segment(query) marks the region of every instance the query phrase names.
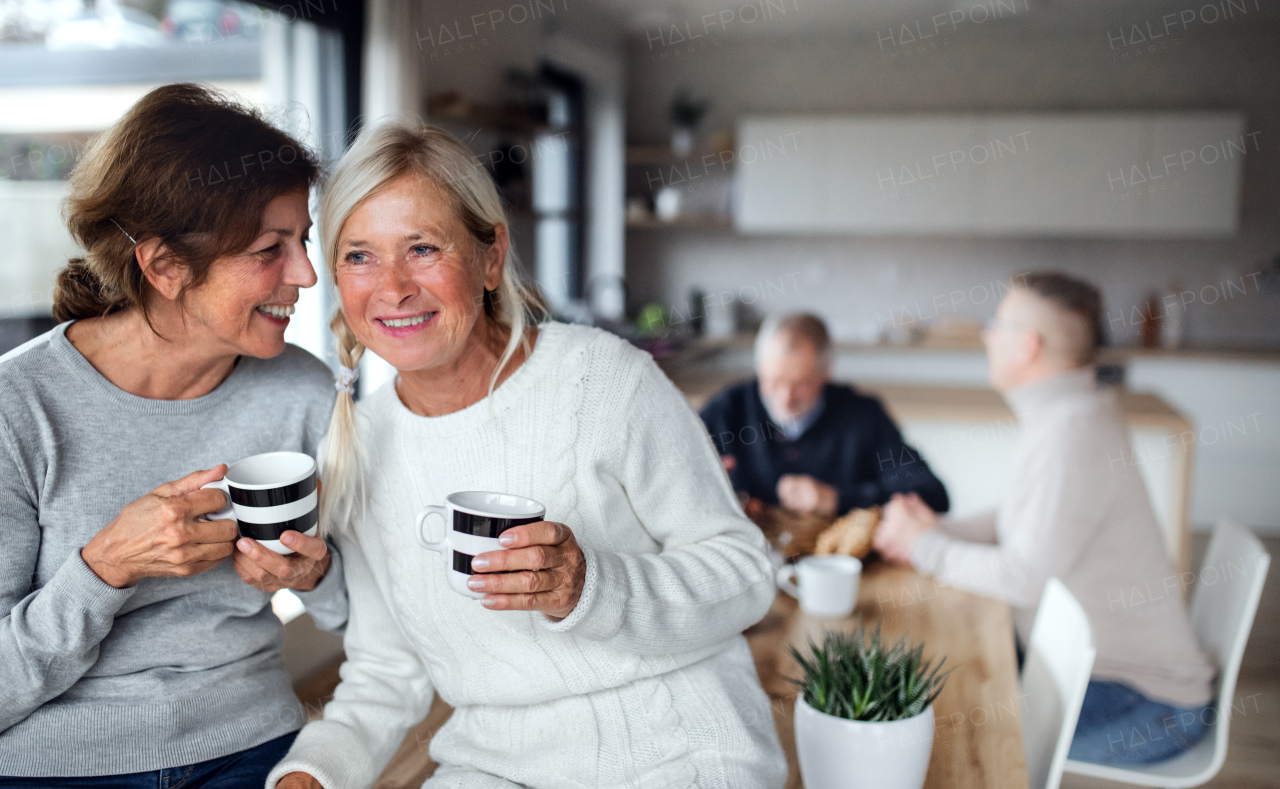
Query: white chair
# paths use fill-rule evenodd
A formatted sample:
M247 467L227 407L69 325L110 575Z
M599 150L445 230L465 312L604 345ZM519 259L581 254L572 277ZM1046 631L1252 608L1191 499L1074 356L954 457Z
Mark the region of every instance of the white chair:
M1190 609L1191 623L1203 650L1219 667L1216 725L1202 740L1185 753L1163 762L1122 768L1071 760L1066 763L1066 770L1071 773L1135 785L1179 789L1199 786L1209 781L1219 772L1226 758L1232 702L1243 654L1254 619L1271 559L1259 541L1249 530L1230 519L1222 519L1215 528L1199 574Z
M1020 680L1024 713L1022 720L1024 748L1031 789L1058 789L1096 654L1091 628L1086 615L1076 599L1058 579L1052 577L1046 584L1034 622Z

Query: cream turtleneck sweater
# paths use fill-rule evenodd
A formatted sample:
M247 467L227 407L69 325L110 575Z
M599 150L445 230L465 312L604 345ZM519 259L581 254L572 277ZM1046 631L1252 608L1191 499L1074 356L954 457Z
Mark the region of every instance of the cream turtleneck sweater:
M409 728L424 717L436 692L456 710L429 745L440 766L429 787L724 787L782 787L787 770L743 630L764 616L775 594L761 532L743 516L701 422L649 356L604 331L553 323L542 326L532 355L491 396L461 411L432 419L410 413L389 383L361 404L362 439L368 451L368 509L347 535L339 535L351 605L341 682L321 721L308 724L266 785L293 771L308 772L329 789L368 787L386 765ZM548 518L569 525L586 555L586 586L572 615L557 623L536 612L494 612L448 588L442 556L419 548L412 533L418 509L462 490L495 490L529 496L545 504Z
M1043 587L1049 577L1058 577L1078 600L1089 618L1097 650L1093 678L1126 683L1150 698L1188 709L1211 700L1214 669L1198 646L1188 622L1183 601L1184 579L1170 564L1139 468L1124 459L1132 457L1127 427L1113 392L1097 387L1092 367L1022 385L1005 397L1020 422L1020 437L1004 498L996 511L964 521L944 521L940 531L923 535L912 550L912 565L955 587L1002 599L1012 605L1019 635L1026 644Z

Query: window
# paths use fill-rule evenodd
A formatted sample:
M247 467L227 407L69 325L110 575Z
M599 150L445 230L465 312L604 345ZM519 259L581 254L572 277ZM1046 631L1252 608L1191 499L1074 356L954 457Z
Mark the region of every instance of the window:
M534 139L532 206L536 224L536 273L538 282L555 311L572 315L582 302L584 270L583 190L583 145L584 85L574 74L543 64L541 75L547 106L547 125Z
M6 240L0 252L0 353L51 327L52 291L57 273L78 250L62 222L60 206L68 191L67 176L93 137L113 124L139 98L158 85L186 80L211 84L267 111L271 119L331 160L341 154L345 141L347 108L344 94L343 43L338 33L309 21L297 9L271 8L227 0L12 0L0 6L0 236ZM311 254L322 284L304 292L286 338L333 362L327 322L334 304L316 244Z

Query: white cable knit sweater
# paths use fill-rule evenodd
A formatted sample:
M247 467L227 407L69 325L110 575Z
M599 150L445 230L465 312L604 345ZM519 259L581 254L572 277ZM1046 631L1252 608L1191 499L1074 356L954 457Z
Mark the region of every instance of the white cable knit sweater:
M743 630L763 617L775 593L762 535L742 514L699 419L648 356L604 331L553 323L542 326L533 354L493 395L459 412L431 419L406 410L390 383L361 404L362 436L369 453L369 506L350 536L339 537L351 602L342 680L322 720L306 725L287 757L270 773L268 788L290 771L308 772L329 789L367 787L377 778L410 728L424 717L436 691L456 712L432 739L429 753L441 766L427 787L474 787L781 787L787 770ZM448 589L442 556L419 548L412 534L416 510L455 491L496 490L530 496L546 505L547 517L570 526L586 556L586 583L575 612L559 623L535 612L494 612Z

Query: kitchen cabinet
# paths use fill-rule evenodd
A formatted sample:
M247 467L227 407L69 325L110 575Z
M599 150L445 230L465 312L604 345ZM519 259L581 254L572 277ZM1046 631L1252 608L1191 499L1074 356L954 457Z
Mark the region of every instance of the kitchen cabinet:
M1132 454L1116 461L1138 466L1175 563L1185 561L1185 533L1192 524L1204 530L1227 514L1266 533L1280 532L1280 380L1280 354L1260 352L1151 351L1108 348L1105 361L1126 368L1126 391L1121 394L1132 443ZM836 344L833 377L881 395L910 442L919 448L951 492L954 513L966 514L994 505L1003 492L1018 427L999 396L987 388L985 355L975 347L879 346ZM696 406L728 382L752 375L751 338L737 337L725 340L704 341L663 366Z
M918 377L904 384L898 373L903 370L924 371L926 357L945 358L949 352L914 348L853 351L837 348L834 379L852 382L858 389L880 398L910 445L916 448L948 490L952 515L965 516L996 507L1004 492L1005 481L1009 478L1019 431L1017 421L1000 396L989 388L961 383L927 384ZM1183 570L1187 566L1190 523L1191 461L1195 443L1183 441L1193 425L1155 394L1120 392L1121 407L1130 429L1132 453L1113 462L1137 466L1146 486L1172 563ZM664 369L696 409L727 384L751 376L750 358L743 343L729 342L663 361ZM950 371L970 380L980 370L985 377L985 360L972 353L958 354ZM852 378L845 375L851 358L870 362L861 366L863 375Z
M954 515L965 516L996 507L1004 494L1004 482L1009 478L1020 428L1000 395L988 389L879 385L861 388L879 397L897 422L908 443L916 448L947 487ZM1187 569L1190 525L1189 502L1192 446L1181 440L1192 428L1188 420L1155 395L1120 392L1120 404L1129 428L1132 453L1109 460L1115 467L1136 465L1144 482L1171 561L1179 571Z
M977 139L999 152L1015 141L1014 153L971 166L979 185L976 194L980 209L975 229L985 233L1011 235L1033 232L1051 235L1073 235L1081 233L1120 235L1138 230L1141 199L1130 197L1124 187L1133 166L1140 166L1147 158L1146 121L1126 117L1056 116L1010 116L979 119Z
M1234 358L1226 354L1217 357L1158 354L1132 356L1127 365L1128 388L1155 393L1187 416L1191 424L1192 435L1179 438L1190 442L1194 452L1194 483L1191 510L1192 522L1207 525L1228 514L1245 523L1271 531L1280 529L1280 423L1280 358Z
M1107 362L1124 366L1127 391L1135 394L1156 396L1187 422L1176 434L1169 428L1134 427L1130 437L1134 443L1133 462L1140 466L1157 510L1171 513L1174 505L1161 503L1185 464L1189 487L1188 521L1206 529L1226 514L1266 531L1280 531L1280 421L1280 356L1271 353L1243 354L1165 351L1149 352L1114 349L1106 352ZM986 355L976 350L938 350L925 347L890 348L881 346L858 350L846 348L835 356L835 377L873 388L906 384L932 387L985 388L987 379ZM962 426L945 424L945 420L922 426L921 443L949 446L946 439ZM972 484L985 491L986 482L974 476ZM978 445L975 452L994 452L988 445ZM956 473L966 473L963 464L957 464Z
M1218 237L1234 235L1238 224L1242 161L1258 147L1257 135L1246 133L1242 114L1232 113L1017 114L930 116L748 116L739 121L734 226L744 233L845 234L931 234L1003 236Z

